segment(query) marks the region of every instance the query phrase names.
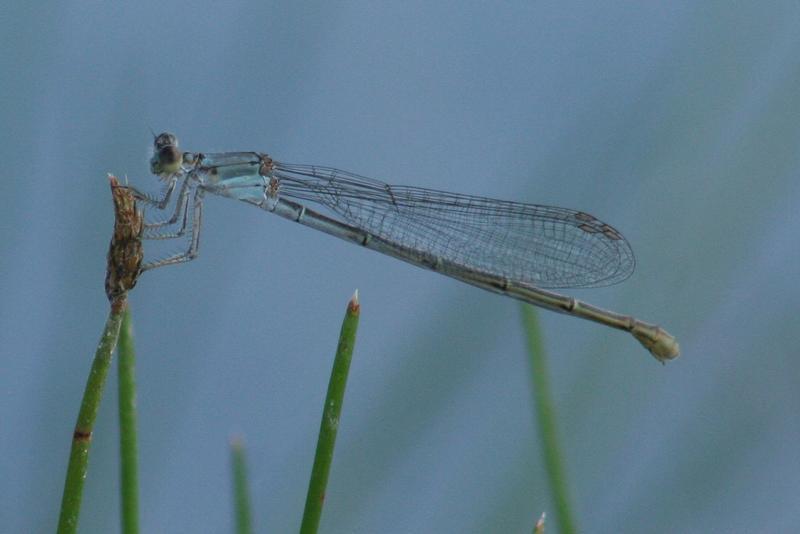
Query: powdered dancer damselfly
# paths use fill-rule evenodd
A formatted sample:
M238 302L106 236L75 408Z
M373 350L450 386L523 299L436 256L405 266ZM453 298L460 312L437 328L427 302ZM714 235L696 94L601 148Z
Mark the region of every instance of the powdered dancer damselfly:
M619 282L631 276L636 262L629 244L617 230L587 213L564 208L505 201L415 187L393 185L330 167L281 163L259 152L196 153L180 151L176 136L165 132L155 137L150 170L167 184L161 197L138 193L139 199L162 210L168 207L173 191L179 191L172 217L146 224L145 239L167 239L188 236L189 248L184 252L143 265L144 270L191 260L197 256L204 193L210 193L240 200L299 223L495 293L506 295L548 309L630 332L661 362L678 357L680 348L674 337L660 327L550 291L554 288L582 288L604 286Z

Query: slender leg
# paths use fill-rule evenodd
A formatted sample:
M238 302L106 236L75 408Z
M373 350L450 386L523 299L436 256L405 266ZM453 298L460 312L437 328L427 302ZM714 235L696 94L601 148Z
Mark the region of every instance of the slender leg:
M135 198L160 210L163 210L168 204L172 194L177 184L178 178L177 176L172 176L170 181L163 195L160 199L148 193L141 192L132 187L130 188L134 193ZM184 177L184 182L186 181L186 177Z
M144 238L152 240L162 240L183 237L189 224L189 211L188 207L190 188L183 186L180 195L175 211L171 218L157 223L146 223L145 226ZM176 222L178 217L182 217L181 226L176 231L170 232L161 232L156 230L164 226L170 225Z
M192 213L192 221L189 227L191 236L189 248L187 251L159 260L143 264L141 268L142 272L159 267L181 263L190 261L196 258L198 253L200 232L202 219L202 203L204 192L202 188L198 187L195 191ZM188 212L184 212L184 223L188 216Z
M145 229L154 229L173 224L176 222L188 205L190 185L190 180L185 176L181 185L178 199L173 214L169 218L154 222L146 222L144 225ZM174 184L167 190L169 191L164 198L168 199L174 186ZM152 204L158 209L163 209L159 203Z

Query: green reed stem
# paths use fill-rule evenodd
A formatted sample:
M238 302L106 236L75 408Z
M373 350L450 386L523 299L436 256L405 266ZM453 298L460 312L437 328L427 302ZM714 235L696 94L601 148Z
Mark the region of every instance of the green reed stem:
M577 529L571 509L567 486L567 478L565 470L562 451L557 434L555 409L549 382L546 359L541 334L535 309L529 305L522 305L522 317L531 365L534 401L545 466L555 506L556 521L562 534L573 534Z
M335 441L339 424L345 389L355 341L360 312L357 291L348 304L340 335L325 402L318 440L300 532L304 534L313 534L317 532L325 498L325 493L334 451Z
M138 501L139 497L138 476L137 415L137 406L135 372L135 352L130 310L126 308L123 318L119 341L118 354L119 422L120 427L121 493L121 529L124 534L139 534L139 524Z
M113 352L117 342L124 313L127 304L123 296L119 301L113 303L95 355L85 389L73 435L57 531L60 534L69 534L77 532L77 528L83 489L88 467L88 459L92 438L92 434Z
M234 498L235 522L237 534L253 534L252 515L247 479L247 472L243 441L239 438L235 438L230 441L232 466Z

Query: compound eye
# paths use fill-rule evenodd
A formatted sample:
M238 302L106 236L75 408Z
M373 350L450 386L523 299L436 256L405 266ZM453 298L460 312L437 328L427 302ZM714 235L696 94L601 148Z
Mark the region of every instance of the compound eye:
M160 134L155 138L154 143L155 150L159 152L163 149L170 146L174 147L178 147L178 141L176 135L169 133L165 132Z

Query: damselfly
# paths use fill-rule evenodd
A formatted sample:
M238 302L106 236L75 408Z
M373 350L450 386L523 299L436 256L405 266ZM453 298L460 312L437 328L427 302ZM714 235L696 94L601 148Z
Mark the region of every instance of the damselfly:
M415 187L393 185L330 167L281 163L259 152L200 153L180 151L176 136L165 132L155 137L150 171L167 183L160 197L137 192L138 199L165 211L175 190L179 191L171 217L146 224L144 238L154 239L189 238L188 250L144 265L143 270L189 261L197 257L204 195L210 193L240 200L298 223L493 292L502 294L548 309L630 332L661 362L678 357L680 348L674 337L659 327L622 314L607 311L548 289L598 287L617 283L631 276L635 262L630 245L616 229L587 213L564 208L505 201Z

